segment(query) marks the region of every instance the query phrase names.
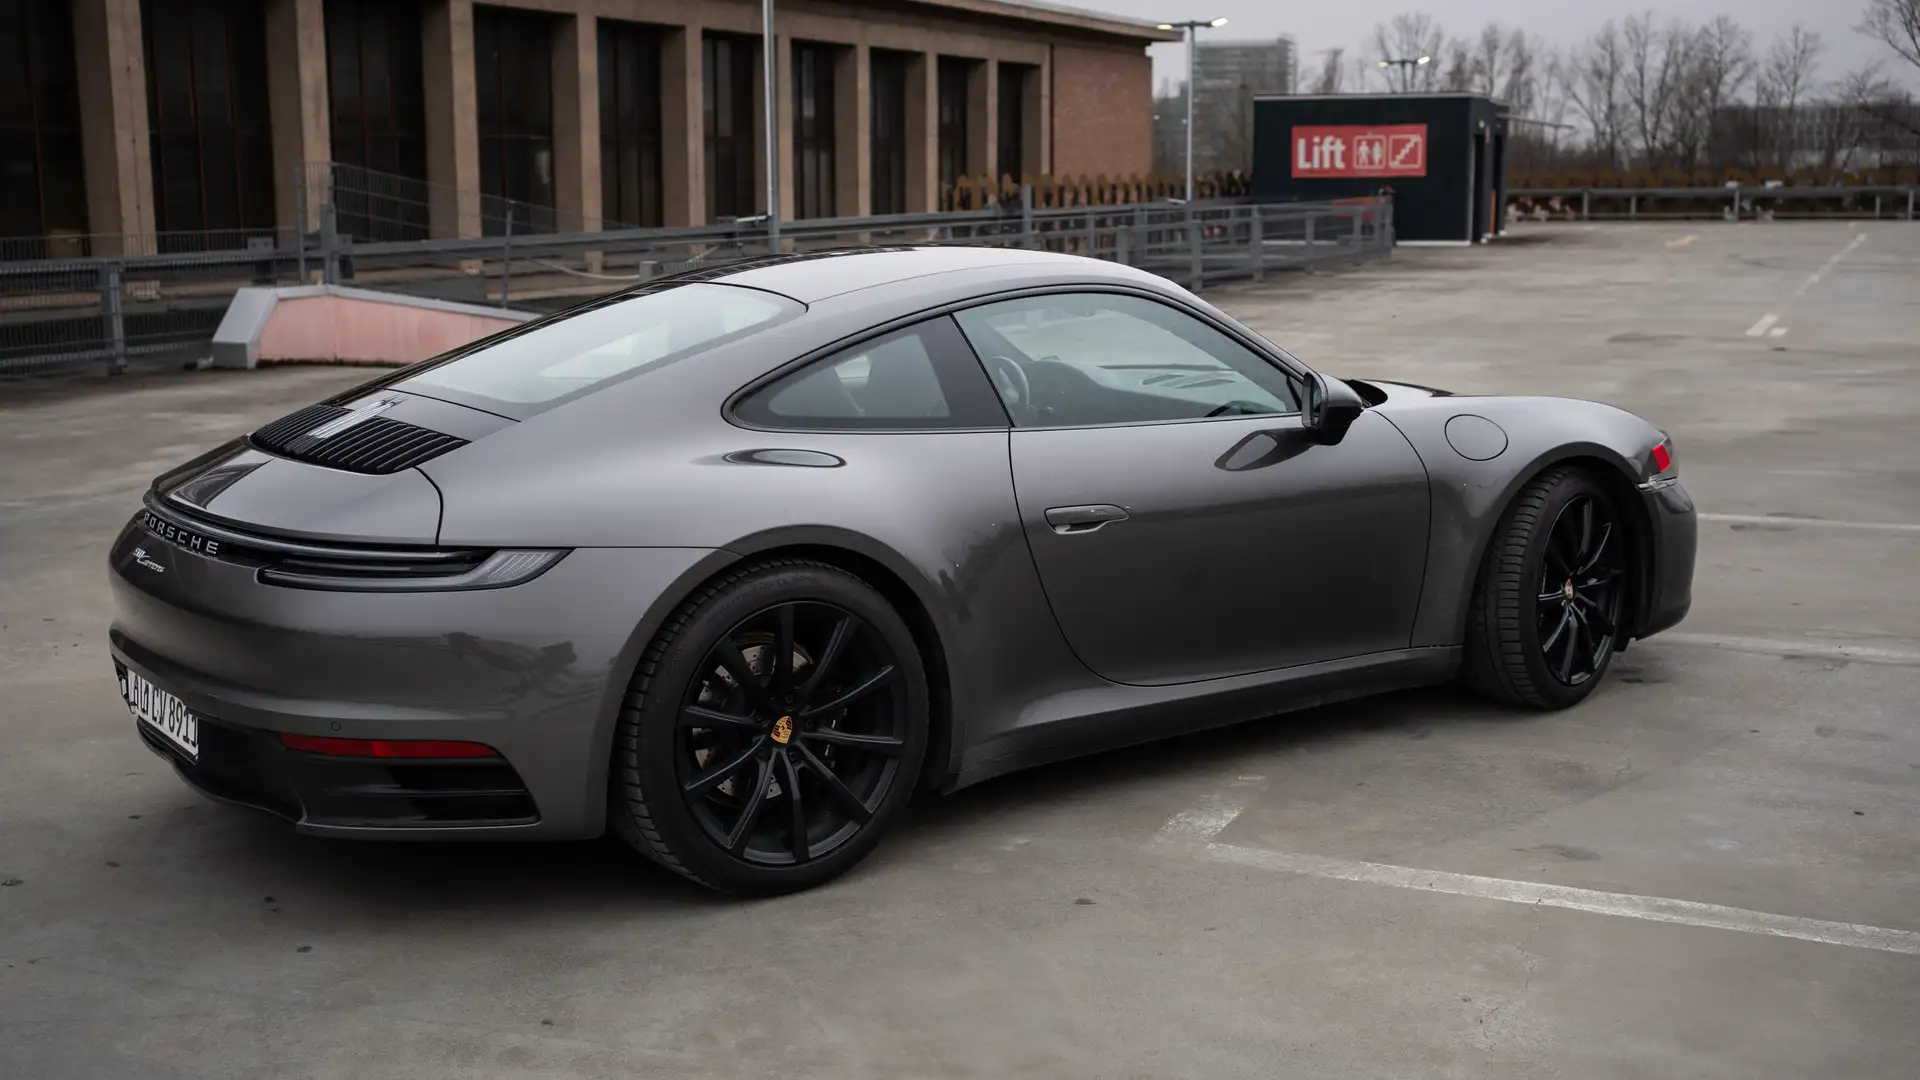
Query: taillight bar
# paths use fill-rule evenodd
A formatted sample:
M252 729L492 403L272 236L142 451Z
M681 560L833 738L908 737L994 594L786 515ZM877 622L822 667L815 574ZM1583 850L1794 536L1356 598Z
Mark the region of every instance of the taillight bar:
M1656 473L1664 474L1669 470L1672 464L1672 456L1669 439L1653 447L1652 453L1653 461L1656 468Z
M493 748L475 742L439 740L372 740L309 736L281 732L279 738L287 748L306 753L345 757L400 759L494 758L501 756Z

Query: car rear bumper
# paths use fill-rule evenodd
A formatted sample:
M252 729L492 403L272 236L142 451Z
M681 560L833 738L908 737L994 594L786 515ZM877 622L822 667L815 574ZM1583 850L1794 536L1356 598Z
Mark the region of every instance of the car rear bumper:
M135 732L147 748L171 764L184 782L207 797L271 813L313 833L376 833L383 836L484 832L533 831L542 823L534 796L511 763L502 757L398 760L304 753L285 746L275 732L203 719L198 724L198 756L190 757L151 728L136 721Z
M1651 566L1644 603L1633 636L1643 638L1674 626L1686 616L1691 607L1691 592L1697 549L1697 522L1695 505L1686 490L1677 482L1642 492L1651 528L1650 545Z
M140 729L150 748L166 757L187 782L210 796L276 813L315 834L384 838L564 839L598 835L604 828L608 757L615 720L640 651L680 595L730 555L703 549L588 549L573 551L541 576L514 587L463 592L345 593L262 585L249 568L155 545L136 519L115 545L110 580L117 614L108 638L113 660L180 698L202 721L198 763ZM279 733L350 739L432 739L482 743L500 757L419 762L321 756L288 749ZM130 558L136 543L165 568L155 572Z

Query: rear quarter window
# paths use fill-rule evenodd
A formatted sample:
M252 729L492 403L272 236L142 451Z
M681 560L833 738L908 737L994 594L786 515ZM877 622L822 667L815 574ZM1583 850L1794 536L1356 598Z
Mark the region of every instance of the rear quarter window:
M988 380L952 319L942 316L872 338L811 363L746 396L734 409L734 417L750 425L778 429L925 431L1006 427L1008 420Z

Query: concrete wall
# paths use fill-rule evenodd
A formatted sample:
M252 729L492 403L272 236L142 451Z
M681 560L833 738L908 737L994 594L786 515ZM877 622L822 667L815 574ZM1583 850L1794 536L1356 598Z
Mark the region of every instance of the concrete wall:
M96 245L96 254L139 254L155 228L144 54L139 0L74 0L74 32L82 123L82 146L90 233L120 236L120 240Z
M994 168L999 62L1032 65L1028 170L1122 175L1149 169L1151 154L1151 71L1144 47L1179 35L1073 11L988 0L834 2L830 0L780 0L776 25L783 61L793 39L843 45L836 77L836 212L863 213L870 200L868 61L872 47L913 53L909 92L908 207L930 209L936 201L933 74L939 55L976 60L968 124L974 173ZM601 208L597 28L599 18L654 24L665 30L662 82L665 222L672 226L707 222L700 36L708 30L759 36L759 0L503 0L499 6L553 13L556 207L562 229L597 227ZM149 234L154 221L148 142L144 54L140 0L73 0L90 224L94 233ZM435 236L478 236L480 173L475 97L473 0L421 0L429 182L437 186L431 226ZM330 158L324 0L260 0L265 5L278 224L287 228L296 224L292 176L297 165ZM784 210L791 211L792 124L783 123L780 153ZM791 75L782 62L777 113L791 116Z

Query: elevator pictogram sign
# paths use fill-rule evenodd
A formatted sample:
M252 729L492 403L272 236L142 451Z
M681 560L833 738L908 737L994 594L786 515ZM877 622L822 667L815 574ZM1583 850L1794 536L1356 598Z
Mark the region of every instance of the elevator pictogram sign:
M1291 173L1297 178L1426 176L1427 157L1427 124L1387 125L1293 126Z

